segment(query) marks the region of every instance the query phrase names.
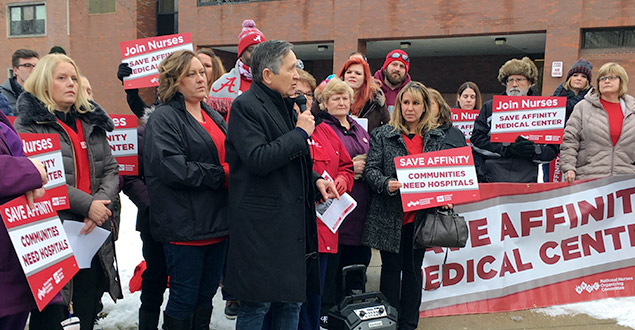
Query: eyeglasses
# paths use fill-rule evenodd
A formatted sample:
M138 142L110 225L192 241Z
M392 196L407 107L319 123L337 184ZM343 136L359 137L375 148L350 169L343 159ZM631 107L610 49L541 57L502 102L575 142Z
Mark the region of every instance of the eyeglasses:
M527 79L523 77L519 77L517 78L508 78L506 81L506 82L508 85L514 83L514 82L519 83L526 81Z
M305 93L301 91L297 90L296 89L295 94L296 98L298 96L303 95L308 98L313 98L313 96L314 96L312 92L307 92Z
M17 65L18 67L33 68L36 66L30 63L22 63L24 64L19 64Z
M389 58L399 59L401 57L404 61L409 63L409 56L406 54L398 53L397 52L390 54Z
M603 76L598 78L598 80L602 82L608 80L612 81L620 78L619 77L619 76L614 75L610 75L608 76Z
M300 59L298 59L296 64L296 68L302 70L304 70L304 64L302 60Z

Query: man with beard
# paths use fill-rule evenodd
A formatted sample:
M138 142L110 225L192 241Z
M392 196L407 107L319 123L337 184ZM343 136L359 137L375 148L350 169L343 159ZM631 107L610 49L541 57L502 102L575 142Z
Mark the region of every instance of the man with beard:
M381 88L385 95L386 99L386 104L389 112L392 113L397 95L406 84L411 81L410 75L408 73L409 71L410 59L407 53L400 49L396 49L388 53L381 69L374 74L374 78L378 79L381 83Z
M492 106L493 100L490 100L483 105L475 122L473 132L470 139L473 149L484 157L480 167L478 175L480 182L537 182L538 168L537 164L550 162L558 155L559 145L536 144L519 135L513 143L495 143L490 141ZM506 91L501 95L518 96L528 96L533 95L531 88L535 83L538 76L538 71L534 63L525 56L522 60L514 59L507 61L499 70L498 80L506 87Z
M212 84L207 100L207 104L222 115L227 122L230 109L233 101L236 97L249 89L252 82L251 55L255 47L266 40L264 35L256 26L254 20L244 20L242 24L242 29L239 35L238 52L238 59L234 68L222 76Z

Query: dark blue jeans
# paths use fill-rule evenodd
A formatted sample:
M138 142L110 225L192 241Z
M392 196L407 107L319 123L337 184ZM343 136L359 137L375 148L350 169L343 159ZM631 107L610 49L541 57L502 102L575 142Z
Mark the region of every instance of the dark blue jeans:
M322 295L309 292L307 292L307 300L301 306L298 330L319 330L320 326L320 311ZM319 253L320 271L320 286L321 292L323 292L328 258L332 254Z
M298 326L300 307L301 303L290 302L286 303L280 302L253 302L241 301L236 322L236 330L262 330L265 316L271 308L270 318L270 323L267 328L278 330L297 330Z
M227 244L226 240L219 243L202 246L193 246L170 244L164 244L164 250L166 258L170 289L168 301L165 313L174 318L183 320L190 317L194 310L200 308L212 308L212 298L217 289L225 258Z

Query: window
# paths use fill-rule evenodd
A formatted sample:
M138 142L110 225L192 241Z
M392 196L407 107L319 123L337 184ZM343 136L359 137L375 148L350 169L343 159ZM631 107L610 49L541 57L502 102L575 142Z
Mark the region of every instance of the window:
M588 49L591 48L614 48L635 47L635 27L628 27L624 28L596 29L591 29L583 30L582 48Z
M9 36L41 35L46 34L46 13L45 4L30 4L26 5L19 5L9 6L10 24Z
M115 13L116 11L116 4L115 0L89 0L88 2L88 6L89 14L96 14Z
M217 5L221 4L242 3L253 2L268 1L272 1L270 0L197 0L197 5L200 6Z

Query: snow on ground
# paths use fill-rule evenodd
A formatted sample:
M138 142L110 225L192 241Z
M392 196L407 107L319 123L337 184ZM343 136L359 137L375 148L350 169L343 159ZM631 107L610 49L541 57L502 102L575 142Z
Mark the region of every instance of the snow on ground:
M124 299L120 300L115 304L106 293L103 298L104 307L103 313L108 315L98 322L105 330L122 330L137 329L138 321L137 315L140 304L139 292L130 293L128 287L129 281L133 274L135 266L142 260L141 248L142 244L138 234L135 230L136 214L136 207L125 195L121 194L122 211L121 218L121 228L119 238L116 244L117 256L119 264L119 272L124 292ZM586 314L597 319L616 319L619 325L635 329L635 313L631 312L635 310L635 297L626 297L624 298L613 298L595 301L548 307L534 310L538 312L553 316L565 315ZM223 316L224 306L219 290L213 300L214 308L211 325L211 329L227 330L235 328L235 321L230 321ZM166 291L163 309L168 296Z
M600 300L578 303L548 307L534 310L537 312L546 314L550 316L585 314L597 319L615 319L619 325L635 329L635 315L633 312L635 309L635 297L625 297L621 298L611 298Z

